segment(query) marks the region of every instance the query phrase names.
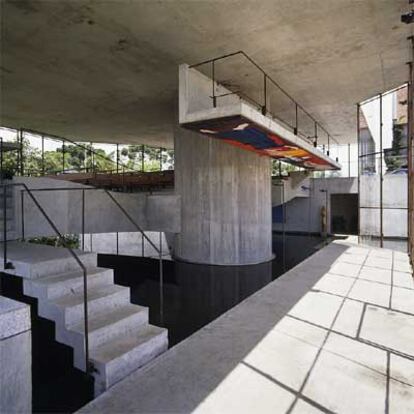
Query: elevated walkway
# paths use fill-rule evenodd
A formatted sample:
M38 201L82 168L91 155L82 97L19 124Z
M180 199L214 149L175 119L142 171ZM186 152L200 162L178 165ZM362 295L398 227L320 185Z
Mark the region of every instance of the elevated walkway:
M241 51L233 54L213 59L191 67L185 63L179 66L179 122L182 127L190 129L210 137L220 139L232 145L286 162L309 170L336 170L341 168L340 164L329 157L329 149L326 155L315 147L319 134L325 133L329 147L330 136L322 126L284 91L250 58ZM241 86L235 91L223 86L224 82L220 84L215 77L214 65L217 61L239 54L245 56L258 70L264 81L263 101L262 105L248 96ZM271 87L275 86L289 99L289 103L296 112L296 119L294 127L268 111L269 104L268 97ZM201 65L212 64L212 79L197 70ZM299 123L298 118L298 110L306 116L306 126ZM281 112L287 112L288 108L282 108ZM232 83L228 79L225 83Z

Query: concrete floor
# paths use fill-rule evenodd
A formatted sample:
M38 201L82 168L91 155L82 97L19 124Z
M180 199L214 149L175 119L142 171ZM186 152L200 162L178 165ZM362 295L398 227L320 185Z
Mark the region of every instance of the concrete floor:
M189 338L173 348L144 369L134 373L82 409L82 413L173 412L204 412L227 413L253 412L292 413L340 412L351 413L414 413L414 285L407 255L400 252L359 246L349 241L336 241L321 250Z

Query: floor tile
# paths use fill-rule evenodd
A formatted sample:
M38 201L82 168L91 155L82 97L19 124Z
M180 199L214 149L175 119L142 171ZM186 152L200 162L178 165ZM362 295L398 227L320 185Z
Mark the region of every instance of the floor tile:
M339 258L337 262L344 262L354 264L363 264L366 259L366 255L355 254L351 254L345 253Z
M414 289L414 279L412 275L408 273L395 271L393 273L393 284L394 286L403 287L411 289Z
M360 338L365 339L371 342L409 355L414 357L414 316L404 314L373 306L367 306L361 329Z
M414 361L391 353L390 360L390 375L392 379L407 383L408 384L414 386Z
M391 259L393 255L393 251L392 250L382 249L373 249L369 252L369 256L371 257L375 257L382 258Z
M412 270L410 265L407 263L398 261L394 261L393 266L393 268L395 271L404 272L411 274L412 274Z
M314 285L313 290L317 290L330 293L335 294L342 296L346 296L355 280L354 278L342 276L331 274L326 274Z
M239 364L204 400L194 411L197 413L244 413L249 414L255 412L266 413L285 412L294 400L294 395L284 389L269 379L257 372L242 364Z
M294 414L315 414L322 413L325 411L322 411L308 403L303 400L299 399L295 405L295 406L292 412Z
M274 331L260 342L244 359L247 364L282 383L298 391L304 380L315 358L319 348L309 344L304 341L282 333Z
M291 310L288 314L303 320L328 328L330 327L342 302L342 298L328 294L317 292L308 292Z
M354 337L357 335L357 331L359 326L363 308L363 303L359 302L347 299L346 299L334 324L333 329L335 331Z
M339 413L383 413L385 408L386 386L386 377L376 371L353 362L348 359L335 355L325 351L322 351L310 375L308 382L305 387L303 394L307 397L319 403L331 411Z
M409 263L409 257L407 253L402 252L394 251L394 260L397 261L403 262L405 263Z
M296 319L288 316L284 316L277 324L273 329L273 330L287 335L300 340L306 343L317 347L321 347L326 336L327 330Z
M383 306L389 306L390 290L390 286L374 282L358 279L354 285L348 297L354 299L378 305Z
M392 309L410 313L414 315L414 290L410 289L402 288L398 287L394 287L392 293L392 306L391 304Z
M384 283L389 284L391 284L391 270L389 269L383 269L372 267L367 266L363 266L360 272L359 277L359 278L372 281Z
M356 246L352 246L346 250L345 254L350 254L363 255L367 256L370 250L369 248L368 248Z
M329 271L329 273L351 277L357 277L361 268L361 265L342 262L335 262L331 267Z
M367 266L374 267L384 269L391 269L392 267L392 263L393 263L391 258L388 259L386 258L371 256L369 256L365 262L366 267Z
M386 375L387 369L387 360L386 351L376 348L373 346L365 344L354 339L351 339L331 332L324 346L324 350L328 351L367 368L369 368L381 374Z
M403 384L399 382L394 380L390 380L389 410L389 414L414 414L414 387L409 385Z

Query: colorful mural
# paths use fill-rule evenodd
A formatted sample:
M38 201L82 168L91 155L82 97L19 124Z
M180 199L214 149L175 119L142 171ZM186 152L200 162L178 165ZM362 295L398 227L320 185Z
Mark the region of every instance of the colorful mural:
M232 145L286 162L303 168L319 170L336 169L336 167L324 159L298 146L293 145L284 139L272 133L251 121L241 116L231 117L207 120L185 125L184 126L208 136L222 140Z

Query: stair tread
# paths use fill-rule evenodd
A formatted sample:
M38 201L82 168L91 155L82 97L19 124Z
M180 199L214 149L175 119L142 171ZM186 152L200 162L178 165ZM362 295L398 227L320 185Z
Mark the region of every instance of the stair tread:
M106 364L126 354L130 351L147 342L152 338L156 337L163 334L166 334L167 330L153 325L147 324L128 334L109 341L103 344L98 346L90 351L90 358L91 360Z
M129 303L119 308L115 309L106 309L102 312L93 315L89 317L88 322L89 334L104 327L109 326L118 322L128 317L138 313L145 312L148 308L137 305L134 305ZM68 330L74 331L80 333L84 333L84 321L68 326Z
M103 286L93 287L88 290L88 302L118 293L122 291L128 290L128 288L113 284L109 284ZM83 303L84 297L83 291L72 293L63 296L57 299L52 301L55 305L63 307L69 307L79 305Z
M55 275L51 275L33 280L33 283L43 285L51 285L63 283L67 281L74 280L74 279L83 278L83 271L79 270L77 271L72 271L61 273ZM92 277L106 272L111 271L111 269L98 267L87 267L87 277Z

